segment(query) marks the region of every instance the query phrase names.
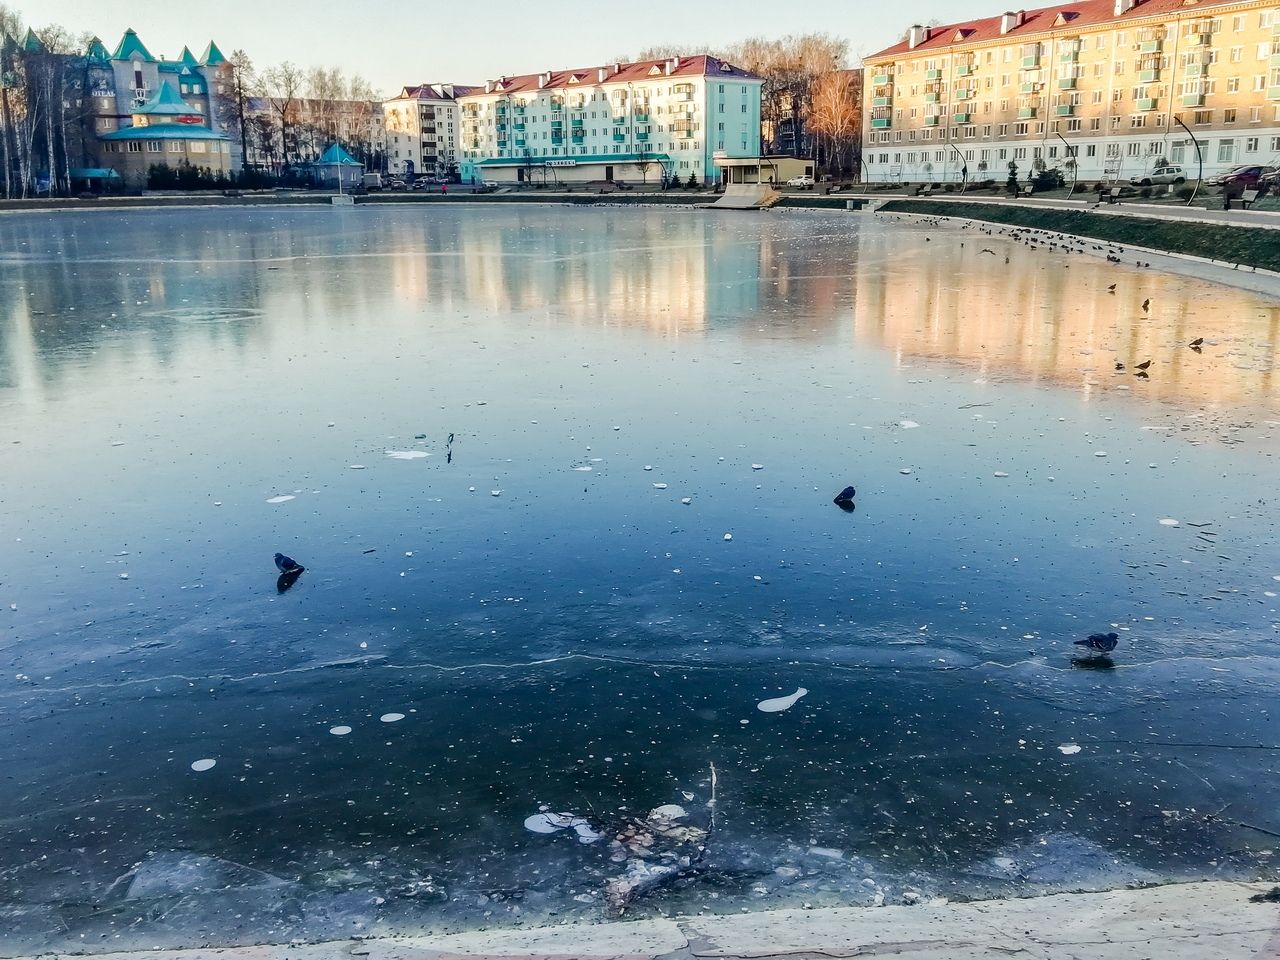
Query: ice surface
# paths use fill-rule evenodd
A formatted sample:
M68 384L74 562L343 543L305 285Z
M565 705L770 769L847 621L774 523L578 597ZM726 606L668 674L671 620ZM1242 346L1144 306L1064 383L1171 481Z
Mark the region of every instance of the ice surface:
M760 701L757 705L758 710L768 713L786 711L792 707L810 691L801 687L792 694L784 697L773 698Z

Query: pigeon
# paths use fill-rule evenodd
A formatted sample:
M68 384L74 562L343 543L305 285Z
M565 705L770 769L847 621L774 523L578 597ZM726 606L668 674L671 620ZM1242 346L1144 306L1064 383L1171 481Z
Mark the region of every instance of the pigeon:
M1142 370L1146 370L1152 365L1153 361L1149 359L1147 360L1135 365L1136 369Z
M1150 298L1148 298L1143 301L1142 305L1142 309L1144 313L1149 312Z
M1116 289L1117 284L1113 283L1113 284L1109 285L1107 289L1108 293L1114 294Z
M1125 363L1117 361L1114 369L1117 371L1121 371L1125 370Z
M1202 346L1204 342L1204 337L1199 337L1190 342L1189 346L1193 348L1198 348Z
M301 573L305 569L293 559L281 553L277 552L274 556L274 562L280 572L286 574Z
M996 255L994 250L987 248L983 248L980 250L980 254L987 254Z
M1099 633L1090 635L1086 638L1074 641L1074 645L1085 646L1091 653L1104 655L1112 652L1117 647L1118 635L1113 632L1103 634Z
M848 503L852 503L856 493L854 486L847 486L834 497L833 502L838 505Z
M1149 374L1144 370L1139 370L1134 373L1135 377L1146 380L1149 379Z

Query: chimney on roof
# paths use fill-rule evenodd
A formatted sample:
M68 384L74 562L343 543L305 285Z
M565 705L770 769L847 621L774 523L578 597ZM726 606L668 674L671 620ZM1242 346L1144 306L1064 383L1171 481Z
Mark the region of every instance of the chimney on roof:
M929 28L918 24L914 24L909 28L908 39L909 48L913 49L929 39Z
M667 59L664 65L664 74L670 76L675 72L679 64L679 57L672 57Z
M1009 11L1002 14L1000 24L1000 33L1003 35L1020 26L1025 22L1025 11L1019 11L1015 12Z
M485 90L486 94L493 93L494 81L490 80L485 82Z
M1114 9L1114 15L1118 17L1132 9L1136 6L1136 0L1115 0Z
M454 85L451 83L441 85L441 90L445 98L454 98Z
M616 75L616 74L620 73L621 68L621 64L618 62L614 62L612 65L612 73Z

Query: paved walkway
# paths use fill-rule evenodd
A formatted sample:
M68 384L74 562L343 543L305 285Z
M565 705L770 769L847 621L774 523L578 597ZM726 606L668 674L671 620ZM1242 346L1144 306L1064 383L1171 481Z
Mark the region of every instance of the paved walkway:
M154 950L104 955L111 960L483 960L713 960L873 956L915 960L977 960L981 958L1022 958L1036 960L1276 960L1280 957L1280 904L1251 902L1249 896L1269 889L1269 885L1208 882L1099 893L973 903L790 911L479 932L437 937L352 940L306 945L170 951Z

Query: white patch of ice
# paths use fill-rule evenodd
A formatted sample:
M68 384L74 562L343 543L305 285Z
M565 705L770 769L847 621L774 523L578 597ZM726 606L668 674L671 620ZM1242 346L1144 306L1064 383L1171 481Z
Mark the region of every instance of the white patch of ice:
M355 470L363 470L368 468L364 465L360 464L350 464L348 468Z
M731 533L725 533L723 537L723 541L732 541L733 537Z
M648 820L666 820L673 821L682 819L688 816L687 810L678 804L665 804L651 810L648 816Z
M653 470L654 469L652 465L645 465L643 468L644 471L648 472Z
M331 727L329 731L332 735L339 736L344 736L350 734L352 731L352 727L344 725Z
M998 478L1008 477L1010 475L1006 472L1002 471L995 471L993 475Z
M690 505L692 502L692 498L686 497L681 499L681 503L684 505Z
M216 760L209 758L196 760L190 765L191 769L196 772L204 772L213 768L216 764Z
M1173 518L1162 518L1157 522L1161 525L1169 527L1176 527L1180 526L1180 522Z
M571 468L576 472L591 472L595 469L589 465L582 465Z
M1106 451L1103 451L1095 451L1094 456L1097 457L1105 457L1108 455Z
M1082 748L1078 745L1073 743L1061 744L1058 748L1061 753L1065 755L1073 755L1079 753Z
M914 471L910 468L904 468L906 467L900 469L900 474L905 475L909 475Z
M502 491L499 489L494 489L490 491L492 497L499 497Z
M384 723L393 723L405 719L405 714L401 713L392 712L384 714L380 717L380 721Z
M912 429L917 428L921 425L917 422L912 420L902 420L898 422L898 426L903 429Z
M765 465L753 463L750 468L755 471L763 470Z
M653 483L653 488L659 490L664 490L668 488L668 484L659 482L657 483Z
M430 456L430 452L413 450L405 451L393 450L389 450L385 452L390 459L405 460L412 460L425 458Z
M267 499L266 502L270 504L277 504L286 502L295 499L295 496L291 495L279 495Z
M780 712L791 709L797 701L809 692L806 688L800 687L794 693L788 696L763 700L757 704L757 709L763 712Z

